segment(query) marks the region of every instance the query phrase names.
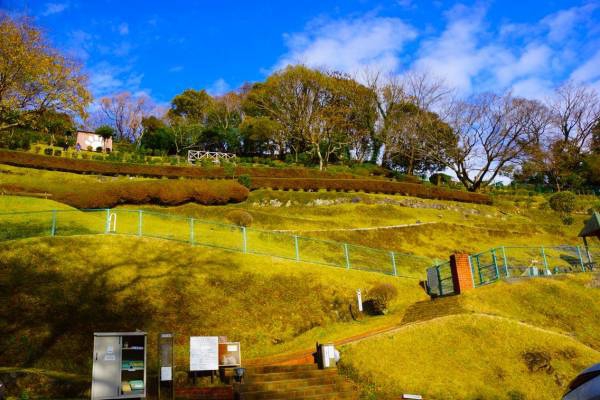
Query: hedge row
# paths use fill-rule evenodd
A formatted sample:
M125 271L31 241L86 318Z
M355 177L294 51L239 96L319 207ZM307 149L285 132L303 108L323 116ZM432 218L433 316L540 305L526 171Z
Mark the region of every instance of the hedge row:
M221 178L230 177L232 173L227 173L225 169L220 167L208 168L197 166L144 165L140 164L116 163L112 162L74 159L63 157L54 157L16 151L0 150L0 163L16 166L76 173L85 173L107 175L129 175L149 177L186 178ZM240 167L236 168L236 175L246 174L255 177L298 178L363 179L348 173L332 173L306 168L278 168L256 167Z
M288 179L266 178L252 178L252 189L267 189L296 190L315 191L321 189L340 191L362 191L370 193L399 194L423 198L456 201L483 204L491 204L491 199L488 195L448 189L439 187L411 183L376 180L338 179L337 180L323 179Z
M232 180L149 180L147 181L137 181L109 182L93 184L71 184L66 188L60 190L51 188L41 187L34 189L48 192L52 195L52 199L78 208L110 208L120 204L142 204L177 205L192 202L207 205L221 205L233 202L241 202L247 199L249 192L247 188ZM33 188L3 187L7 190L26 192Z

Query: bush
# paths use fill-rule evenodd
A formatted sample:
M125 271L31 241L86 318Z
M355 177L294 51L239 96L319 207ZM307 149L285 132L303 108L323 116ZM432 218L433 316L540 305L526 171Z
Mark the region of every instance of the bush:
M429 178L429 182L430 182L435 185L448 184L452 183L452 177L446 174L440 173L433 173Z
M341 191L362 191L370 193L399 194L425 198L456 201L483 204L491 204L491 198L484 194L474 193L427 185L371 179L367 180L349 179L286 179L272 178L252 177L252 189L265 188L288 190L294 190L315 191L322 189Z
M240 175L237 180L238 182L239 183L249 189L251 188L252 184L251 178L249 175L245 174L244 175Z
M367 292L368 299L366 303L367 307L367 312L376 315L382 315L386 314L390 303L393 299L397 297L398 292L396 287L388 283L383 284L379 284L375 286Z
M574 219L573 216L569 215L563 215L561 218L562 223L565 225L571 225L574 223Z
M550 197L549 202L550 206L553 210L562 214L568 214L574 211L576 204L577 199L575 194L569 191L563 191L555 194Z
M53 199L78 208L110 208L118 204L144 204L148 203L172 206L192 202L205 205L222 205L231 202L240 202L246 200L249 192L246 188L234 181L228 180L148 180L144 181L127 181L105 182L94 185L73 185L69 191L52 193Z
M103 149L101 146L97 146L99 147L96 147L95 151L99 153L101 153Z
M251 225L253 221L253 217L247 212L243 210L233 210L226 214L227 220L238 226L243 227L247 227Z
M44 150L44 154L49 156L53 154L53 149L51 148L45 148Z
M62 151L57 149L55 151L54 149L53 155L59 157L62 155Z

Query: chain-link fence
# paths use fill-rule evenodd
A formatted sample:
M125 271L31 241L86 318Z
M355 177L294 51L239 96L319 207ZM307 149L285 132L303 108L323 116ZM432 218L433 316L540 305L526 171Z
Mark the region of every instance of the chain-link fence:
M372 248L351 244L325 240L208 221L183 216L128 209L98 209L94 210L60 210L0 213L0 241L32 237L98 234L118 234L158 238L188 243L194 246L198 245L218 248L245 253L269 256L301 262L382 273L394 276L419 279L432 260L425 257Z

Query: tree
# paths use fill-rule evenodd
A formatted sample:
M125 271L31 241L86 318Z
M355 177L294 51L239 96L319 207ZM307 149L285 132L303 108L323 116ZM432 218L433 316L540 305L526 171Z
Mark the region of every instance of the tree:
M437 155L438 159L454 172L461 183L470 191L476 191L494 181L499 174L506 172L508 167L515 165L524 160L531 145L537 143L545 128L543 119L537 118L537 113L542 112L543 106L537 102L514 97L510 93L503 95L485 94L474 97L466 101L456 102L449 113L449 123L456 137L455 145L449 147L442 141L436 140L436 136L427 139L430 149L430 154Z
M0 131L17 126L30 126L34 127L44 113L51 111L85 118L86 109L92 97L86 88L87 78L78 64L62 55L50 45L40 30L31 24L28 19L14 20L3 13L0 17L0 85Z
M145 117L153 114L153 106L149 98L145 95L137 96L133 96L128 92L123 92L109 97L105 97L100 100L101 109L114 127L119 140L127 139L134 143L139 147L144 132L142 122Z
M576 84L570 81L556 88L554 100L549 104L552 114L552 122L557 135L561 137L564 143L571 143L580 153L587 149L592 138L594 129L600 120L600 98L595 90L580 84Z
M106 141L111 138L112 138L114 134L114 130L111 126L105 125L98 127L95 131L95 133L103 138L103 151L106 152Z
M171 103L171 107L168 112L168 118L181 117L193 124L197 124L206 125L208 121L208 117L213 101L210 95L203 89L198 91L192 89L188 89L183 92L172 99Z

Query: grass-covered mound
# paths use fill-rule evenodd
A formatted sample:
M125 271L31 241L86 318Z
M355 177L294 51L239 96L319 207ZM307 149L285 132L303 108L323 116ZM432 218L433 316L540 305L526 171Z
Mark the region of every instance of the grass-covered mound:
M344 366L348 374L362 384L366 392L375 394L380 398L415 392L433 399L539 399L560 398L570 380L584 368L600 361L600 284L599 277L590 273L584 273L547 278L523 279L498 283L471 291L454 298L426 303L440 317L428 320L430 312L420 308L408 324L392 336L370 339L345 348L343 352ZM381 365L393 365L393 368L381 368ZM378 354L377 361L371 359L373 354Z
M154 239L139 239L122 236L81 236L49 239L28 239L0 244L0 331L0 356L3 366L48 370L89 376L91 369L92 334L96 331L128 331L139 329L149 331L149 349L156 349L156 337L159 332L171 331L177 334L176 358L183 371L188 364L187 348L189 335L224 335L241 342L244 359L311 348L316 341L333 340L398 323L408 305L427 297L413 280L403 280L376 274L325 267L310 266L263 257L213 250ZM353 321L348 305L354 304L356 288L368 289L380 282L391 283L402 293L391 305L389 315ZM154 373L155 353L150 351L150 374Z
M586 367L600 360L600 352L584 345L568 336L542 330L515 321L479 315L453 315L414 325L410 325L393 335L363 341L344 348L342 352L343 367L349 375L360 381L372 399L397 398L404 393L417 393L428 399L450 400L487 399L523 399L540 400L560 398L570 380Z

